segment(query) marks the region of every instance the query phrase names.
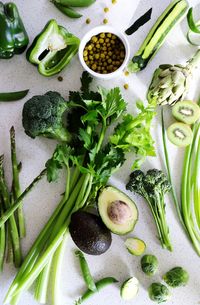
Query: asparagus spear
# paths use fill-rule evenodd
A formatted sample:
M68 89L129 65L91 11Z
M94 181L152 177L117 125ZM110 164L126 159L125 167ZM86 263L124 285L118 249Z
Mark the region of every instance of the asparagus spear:
M14 214L12 214L9 220L9 230L11 235L12 241L13 250L14 256L14 262L16 267L18 267L21 265L22 259L20 244L20 242L17 225L15 219ZM3 163L4 157L2 154L0 157L0 191L3 199L4 205L6 210L10 208L11 206L10 202L10 198L4 175Z
M16 151L15 132L15 130L13 126L12 126L10 130L10 135L11 151L12 171L13 179L13 183L12 188L14 200L15 201L20 197L21 193L19 177L19 173L21 166L21 162L18 166ZM25 223L23 211L22 202L21 203L17 211L18 218L19 234L20 238L21 238L25 237L26 233L25 227Z

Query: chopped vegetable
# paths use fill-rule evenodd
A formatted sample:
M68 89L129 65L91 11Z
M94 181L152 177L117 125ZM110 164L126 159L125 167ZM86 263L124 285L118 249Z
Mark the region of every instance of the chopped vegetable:
M188 272L181 267L175 267L166 273L163 277L163 279L166 283L168 285L171 287L175 288L177 287L184 286L188 283L189 277L189 276Z
M92 296L97 292L101 292L99 291L101 290L105 287L114 283L118 282L115 278L111 277L106 277L108 278L104 278L100 280L95 283L97 290L95 291L88 290L83 294L81 298L78 299L75 303L75 305L77 305L81 304Z
M169 300L171 295L169 289L164 285L160 283L152 283L148 289L149 297L152 301L159 303L165 302Z
M149 276L151 276L155 274L157 272L158 268L158 261L156 257L156 256L148 254L146 255L144 255L141 260L141 268L144 273Z
M139 256L143 254L146 248L146 244L141 239L135 238L127 238L125 242L125 245L129 252L134 255L137 256Z
M148 22L151 19L152 9L151 7L149 10L135 21L134 22L125 32L127 35L131 35L135 32L142 26Z
M123 300L128 301L133 299L138 294L139 288L139 282L137 278L133 277L131 277L122 284L120 291L121 296Z
M154 218L157 229L160 242L162 246L172 252L172 247L169 236L169 229L166 221L164 197L166 193L170 191L171 187L165 175L162 171L156 169L152 169L147 171L146 176L141 170L137 170L131 173L129 182L126 186L127 189L142 196L147 202L150 208L152 214Z
M46 25L42 31L37 35L32 44L29 48L27 52L27 57L28 61L37 66L40 73L45 76L51 76L56 74L63 70L70 62L73 57L74 57L78 50L80 39L70 33L63 27L57 24L56 20L51 19Z
M160 48L164 42L167 36L174 27L176 25L180 22L182 18L187 12L188 4L186 0L173 0L158 19L154 25L145 39L143 43L132 59L129 65L129 72L136 72L140 71L146 67L149 61L153 58Z
M61 168L66 172L67 179L65 189L59 204L47 223L44 227L27 255L6 296L5 302L12 302L17 299L19 300L22 293L28 289L37 280L37 286L38 295L42 297L41 301L43 301L48 293L47 289L50 278L50 271L51 267L55 262L54 255L62 241L68 229L71 219L71 215L80 209L93 204L95 201L97 193L106 184L112 173L119 169L125 161L125 154L130 151L134 152L137 151L139 157L142 152L142 158L154 151L153 142L150 133L150 122L154 115L152 108L145 107L140 102L140 113L135 116L129 115L128 123L134 121L137 125L127 124L127 118L123 116L126 108L126 104L121 95L119 88L108 90L101 88L96 92L91 91L89 86L92 79L85 71L82 78L81 92L70 92L68 105L70 110L76 123L74 127L74 135L72 141L58 145L51 159L46 163L48 180L53 181L58 178L58 174ZM134 137L139 124L140 134L148 134L149 143L146 148L146 142L128 141ZM113 137L107 137L108 128L119 119L120 117L123 121L118 125L117 129L113 131ZM54 302L56 303L60 293L56 292L52 292L54 296ZM124 135L124 122L125 120L126 132ZM79 109L83 110L81 116ZM67 126L73 127L68 122ZM76 121L74 118L78 114ZM143 149L137 149L142 147L143 144ZM140 158L137 163L141 162Z
M86 284L89 290L93 291L94 293L97 289L97 288L90 272L89 267L83 253L81 251L77 250L76 249L75 254L79 259L80 264L83 277Z
M187 93L192 79L192 75L195 69L199 66L200 62L200 50L198 50L192 58L188 60L186 66L178 65L160 65L159 68L155 70L151 83L148 90L147 97L149 103L156 103L159 105L173 105L177 102L183 99Z
M8 59L12 57L16 54L20 54L24 52L29 42L29 39L23 23L21 18L17 7L15 3L11 2L3 4L0 0L0 29L1 27L0 36L0 58L3 59Z
M0 93L0 101L10 102L11 101L16 101L22 99L28 94L29 90L22 90L24 91L10 92Z

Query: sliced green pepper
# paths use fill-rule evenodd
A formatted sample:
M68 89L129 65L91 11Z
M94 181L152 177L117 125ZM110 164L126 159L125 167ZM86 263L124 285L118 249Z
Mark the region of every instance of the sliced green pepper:
M45 27L42 31L35 39L30 47L27 52L27 59L33 64L38 66L38 70L42 75L46 76L50 76L54 75L58 73L65 68L65 66L69 63L76 53L77 53L80 41L77 37L70 33L62 26L58 25L56 21L52 19L47 23Z
M11 58L14 54L21 54L26 48L29 42L29 39L21 18L20 17L19 12L16 5L12 2L4 4L0 1L0 58L3 59L7 59Z

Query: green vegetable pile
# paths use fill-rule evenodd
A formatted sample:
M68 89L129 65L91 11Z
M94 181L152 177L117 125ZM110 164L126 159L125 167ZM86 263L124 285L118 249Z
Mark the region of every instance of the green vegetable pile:
M158 234L162 247L172 251L172 247L169 236L169 229L166 221L164 195L171 190L171 186L165 174L161 171L156 169L152 169L147 171L146 176L141 170L137 170L131 173L129 182L127 183L126 188L131 191L138 194L144 198L147 202L150 208L152 214L154 218L157 229Z
M5 299L5 303L16 304L23 292L28 290L35 281L35 296L38 301L45 303L48 292L49 278L53 282L52 291L53 304L57 304L58 294L57 288L58 284L56 271L60 261L60 249L67 233L70 222L71 214L82 208L92 204L99 189L106 184L111 175L122 166L126 158L126 153L133 152L138 156L132 166L138 166L145 157L155 155L154 144L150 131L150 124L155 114L152 107L138 103L139 113L135 116L126 113L126 104L121 95L119 88L108 90L99 87L98 92L91 91L89 86L92 80L85 71L81 80L81 92L70 92L67 104L68 109L62 119L63 107L58 108L51 104L51 93L44 95L44 102L51 106L42 115L40 103L34 103L38 97L34 97L25 104L23 112L23 120L26 133L36 136L41 134L52 137L52 132L49 125L49 119L53 113L52 125L60 126L62 130L64 116L67 131L72 134L72 138L58 144L51 159L46 164L48 181L54 181L58 178L60 169L64 168L66 175L66 188L59 204L37 238L25 259L10 288ZM107 138L107 129L120 119L111 136ZM62 105L62 99L57 94L56 102ZM30 125L24 123L31 117ZM51 277L51 270L55 271ZM36 126L34 134L33 126ZM41 131L39 127L42 122ZM38 124L35 123L38 117Z

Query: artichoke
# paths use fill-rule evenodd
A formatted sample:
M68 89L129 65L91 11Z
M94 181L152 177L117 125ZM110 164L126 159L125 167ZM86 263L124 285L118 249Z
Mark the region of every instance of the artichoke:
M150 104L167 105L173 105L184 98L188 91L194 69L197 68L200 61L200 50L198 50L194 56L186 64L186 66L178 65L160 65L159 68L155 70L152 80L147 93L147 98Z

